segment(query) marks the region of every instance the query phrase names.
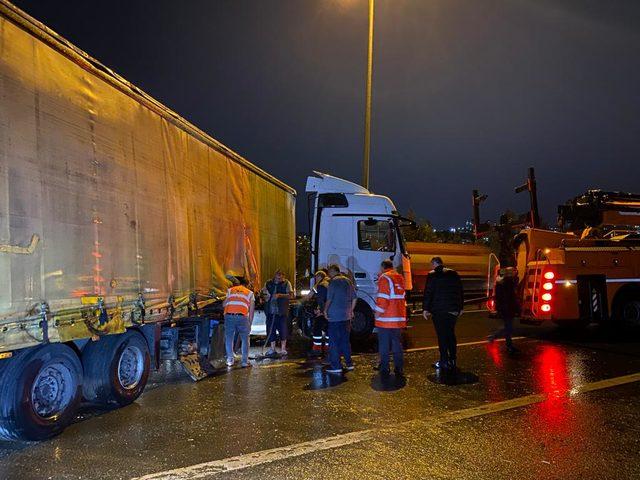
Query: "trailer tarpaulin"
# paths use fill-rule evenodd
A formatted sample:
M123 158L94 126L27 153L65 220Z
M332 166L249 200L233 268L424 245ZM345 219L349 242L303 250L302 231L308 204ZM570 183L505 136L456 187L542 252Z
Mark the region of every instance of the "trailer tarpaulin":
M142 293L147 304L165 301L172 294L177 300L197 291L201 296L224 292L228 284L225 274L229 271L242 273L259 285L278 267L293 277L295 260L294 191L211 138L4 0L0 2L0 263L0 320L12 330L11 321L34 317L36 304L46 300L52 315L83 305L83 299L102 297L111 310L106 325L84 321L55 322L52 339L64 340L95 333L91 329L123 330L122 311ZM33 329L15 326L15 335L0 339L0 350L40 341L42 334L34 325Z

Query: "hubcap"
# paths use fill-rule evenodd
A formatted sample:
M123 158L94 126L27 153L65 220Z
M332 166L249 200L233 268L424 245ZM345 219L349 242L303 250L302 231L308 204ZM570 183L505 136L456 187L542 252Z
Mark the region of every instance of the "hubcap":
M144 369L144 357L141 349L135 346L127 346L123 351L120 357L118 365L118 381L122 387L129 390L135 388L141 380Z
M68 407L72 400L75 388L73 380L73 375L70 369L67 365L58 362L47 365L39 372L33 384L31 395L31 401L36 414L43 418L51 418L60 414Z

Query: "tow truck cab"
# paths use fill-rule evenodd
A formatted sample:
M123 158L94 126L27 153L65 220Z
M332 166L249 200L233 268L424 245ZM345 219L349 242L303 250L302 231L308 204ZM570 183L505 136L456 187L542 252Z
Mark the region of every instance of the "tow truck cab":
M410 221L399 216L392 201L387 197L373 194L363 187L348 181L315 171L316 176L310 176L307 180L306 191L309 195L311 242L311 271L315 271L330 264L338 264L341 270L352 277L357 288L358 301L352 326L352 338L367 338L374 329L374 309L378 275L381 261L390 258L398 270L403 273L408 291L410 287L411 275L409 259L400 227L410 225Z

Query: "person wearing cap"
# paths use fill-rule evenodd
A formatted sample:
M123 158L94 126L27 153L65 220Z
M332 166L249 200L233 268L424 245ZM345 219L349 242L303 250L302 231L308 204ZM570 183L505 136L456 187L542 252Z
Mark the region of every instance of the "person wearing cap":
M518 283L517 270L512 267L508 267L499 269L498 276L495 287L495 302L496 310L503 322L503 327L487 337L490 343L499 337L504 337L507 350L509 354L514 354L518 351L513 345L512 336L514 318L520 314L520 305L518 300L517 289Z
M267 335L266 343L270 343L270 347L265 356L276 356L276 341L279 339L281 343L281 350L280 354L284 356L288 353L286 349L288 334L288 321L290 300L293 299L294 292L291 283L286 279L283 270L277 270L274 275L273 279L268 281L263 289L263 293L266 298L266 308L265 306Z
M312 353L315 355L321 355L328 346L329 339L328 334L328 323L323 314L324 306L326 302L329 283L329 278L326 271L321 269L314 274L314 284L312 289L313 297L316 303L312 326Z
M225 331L225 346L227 361L227 365L231 367L234 363L234 338L237 333L241 341L241 367L249 367L248 355L249 347L249 336L254 314L255 304L255 297L253 292L247 288L248 282L245 278L237 279L232 280L233 286L227 290L227 296L223 303L224 309Z
M445 268L441 257L435 257L430 261L433 269L427 276L423 302L423 315L425 319L432 317L438 340L440 359L433 364L435 369L453 371L457 368L456 364L457 342L455 334L455 327L458 317L462 314L464 302L462 282L457 272L453 269Z

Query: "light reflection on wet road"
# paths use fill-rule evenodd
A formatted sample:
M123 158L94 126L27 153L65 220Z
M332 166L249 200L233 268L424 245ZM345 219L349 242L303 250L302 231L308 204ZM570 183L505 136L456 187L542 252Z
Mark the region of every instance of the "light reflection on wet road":
M515 478L633 478L640 474L639 440L640 410L631 406L637 405L640 385L634 384L568 397L566 392L583 384L640 371L640 342L628 337L607 336L606 332L590 331L577 336L547 328L519 328L528 338L516 342L522 353L514 357L507 356L502 343L461 346L458 360L463 370L478 376L478 383L454 386L439 385L426 379L437 353L434 349L407 354L407 380L382 379L371 369L376 355L359 356L356 370L341 379L326 375L318 363L293 359L285 365L234 371L194 384L175 371L166 371L154 378L154 385L134 405L111 412L86 411L83 418L57 438L40 444L0 444L0 479L73 478L123 479L357 431L385 427L536 394L545 394L546 400L513 410L498 412L438 426L393 432L393 428L375 436L375 440L301 456L226 474L230 478L254 478L265 475L275 478ZM459 342L480 341L496 323L481 314L463 316L458 332ZM434 346L432 328L425 322L416 321L408 334L408 347Z

